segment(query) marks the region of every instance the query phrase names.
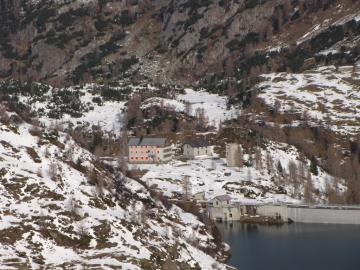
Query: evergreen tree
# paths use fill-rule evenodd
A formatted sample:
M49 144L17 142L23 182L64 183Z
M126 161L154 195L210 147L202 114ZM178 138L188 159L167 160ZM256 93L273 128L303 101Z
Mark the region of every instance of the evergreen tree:
M315 157L314 156L313 154L310 160L310 172L317 176L318 174L317 162Z

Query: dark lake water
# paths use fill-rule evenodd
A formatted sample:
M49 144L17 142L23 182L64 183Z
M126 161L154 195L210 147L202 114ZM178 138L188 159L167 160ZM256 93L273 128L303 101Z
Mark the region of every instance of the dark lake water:
M262 225L246 224L238 222L230 223L216 223L223 236L225 242L230 245L232 257L226 263L240 270L310 270L314 269L319 270L360 270L360 225L320 224L298 223L286 224L281 226L271 225Z

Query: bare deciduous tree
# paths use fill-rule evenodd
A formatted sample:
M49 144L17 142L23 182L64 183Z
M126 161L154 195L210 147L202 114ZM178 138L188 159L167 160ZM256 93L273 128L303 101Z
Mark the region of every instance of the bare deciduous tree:
M198 131L205 131L208 125L208 121L209 121L208 117L206 116L204 108L197 108L195 112L196 122L196 126Z
M184 106L184 111L187 115L191 115L192 111L192 105L189 101L185 101Z
M6 121L10 118L9 117L6 110L5 105L4 107L1 103L0 105L0 120L2 121Z
M247 181L252 181L252 176L250 168L248 168L247 171Z
M314 203L313 192L313 185L311 173L309 170L307 173L305 185L304 190L304 198L306 202L310 203Z
M98 196L102 196L104 193L105 181L103 176L102 175L98 175L97 179L97 183L96 188L97 186L97 192Z
M237 152L236 150L234 154L236 155L235 157L236 165L238 168L239 173L241 171L242 171L243 166L244 162L243 155L243 150L241 146L242 145L238 145Z
M215 160L212 160L211 164L211 168L212 170L216 170L216 164Z
M281 106L281 102L278 100L276 100L274 104L274 115L275 117L279 115L280 113Z
M75 198L73 194L72 193L69 197L67 204L67 206L70 212L74 214L78 214L78 203L77 203Z
M47 228L46 219L43 211L41 210L39 218L39 226L41 231L45 231Z
M271 152L267 152L266 158L266 162L267 170L271 173L273 170L274 161L271 154L269 153Z
M258 169L262 167L261 149L258 147L256 147L255 150L255 163L256 169Z
M189 176L183 176L182 180L182 184L183 200L185 203L192 195L192 184Z
M140 212L140 220L142 224L145 224L147 220L147 212L145 207L144 206L143 204L141 211Z
M88 234L88 229L85 223L84 219L81 219L77 224L77 232L80 238L82 238Z
M54 161L50 161L49 168L50 177L53 179L57 176L57 165Z
M293 187L293 193L294 197L296 197L298 192L299 184L298 173L298 169L297 165L294 161L290 160L288 165L289 175L289 182L292 183Z

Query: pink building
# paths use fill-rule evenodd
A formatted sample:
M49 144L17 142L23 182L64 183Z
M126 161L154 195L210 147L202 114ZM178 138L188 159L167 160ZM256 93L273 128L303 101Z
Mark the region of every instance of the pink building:
M165 138L131 138L128 144L129 163L166 163L172 160L171 144L167 143Z

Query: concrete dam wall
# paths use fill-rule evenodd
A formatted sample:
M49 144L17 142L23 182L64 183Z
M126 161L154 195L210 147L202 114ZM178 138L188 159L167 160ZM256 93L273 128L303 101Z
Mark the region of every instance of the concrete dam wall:
M360 224L360 209L356 208L345 208L317 207L303 207L289 206L288 204L287 208L288 218L295 222L320 223L326 223L349 224Z
M244 215L255 216L264 216L282 220L286 222L287 221L311 223L325 223L348 224L360 224L360 206L349 206L309 205L276 204L268 203L270 204L252 205L245 205L235 204L225 207L213 207L212 205L208 205L207 212L210 219L228 221L241 220Z

